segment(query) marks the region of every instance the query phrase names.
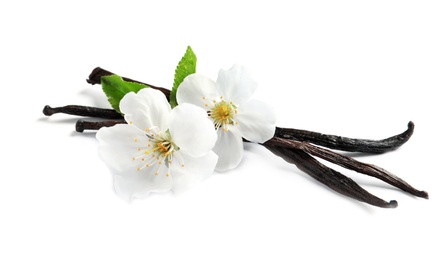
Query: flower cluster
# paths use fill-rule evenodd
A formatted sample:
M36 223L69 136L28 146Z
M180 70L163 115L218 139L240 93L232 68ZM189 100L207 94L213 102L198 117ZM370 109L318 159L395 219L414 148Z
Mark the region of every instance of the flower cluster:
M243 138L252 142L262 143L272 138L275 131L275 112L268 105L251 97L256 88L256 84L243 66L235 65L230 70L220 70L216 82L200 74L192 74L186 77L178 88L177 95L178 106L171 108L166 98L160 91L148 88L126 94L119 103L119 107L127 123L101 128L97 134L100 155L114 173L114 186L118 195L130 201L135 198L144 198L151 192L177 191L183 190L204 179L216 170L223 171L235 168L242 161L243 149Z

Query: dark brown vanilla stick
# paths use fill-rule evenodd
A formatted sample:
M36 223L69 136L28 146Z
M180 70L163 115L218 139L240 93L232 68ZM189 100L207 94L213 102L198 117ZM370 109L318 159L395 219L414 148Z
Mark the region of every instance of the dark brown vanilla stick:
M399 204L394 199L389 202L383 200L373 195L361 187L351 179L332 169L322 164L302 150L286 148L266 142L263 145L268 149L288 162L296 165L301 170L328 187L339 193L374 206L385 208L395 208Z
M381 140L358 139L326 134L304 130L276 127L275 137L307 142L333 149L351 152L373 153L377 154L397 149L399 147L409 140L413 133L414 127L414 123L410 122L408 124L408 128L404 133ZM91 73L87 81L89 84L100 84L102 76L110 75L114 74L97 66ZM169 101L171 91L167 89L153 86L149 84L141 82L128 78L123 77L123 79L127 81L140 83L162 91L168 100Z
M121 114L112 109L105 109L93 107L73 105L69 105L61 107L57 107L53 108L47 105L43 108L43 115L50 116L57 113L61 113L80 116L84 116L101 118L106 119L118 119L123 118Z
M81 133L85 131L86 130L98 130L103 127L109 127L113 126L117 124L124 124L127 122L123 120L118 120L98 121L90 121L78 120L75 126L76 131Z
M283 139L275 137L268 141L266 141L273 145L293 149L297 149L302 150L314 156L316 156L330 162L366 175L377 178L391 185L418 197L420 197L428 199L428 193L425 191L418 190L413 187L402 179L379 167L371 164L360 162L350 157L341 155L331 151L308 143Z
M400 134L378 141L363 139L356 139L338 136L323 134L304 130L276 127L275 137L287 139L312 143L334 149L353 152L376 153L382 153L396 149L409 140L413 133L414 129L414 124L409 121L407 130ZM45 115L50 116L56 113L62 113L81 116L96 117L106 119L119 119L123 118L121 114L112 109L107 109L85 106L71 105L53 108L48 105L44 107L43 112ZM109 122L106 126L112 126L113 122Z
M92 71L87 80L87 82L93 85L96 84L101 84L101 77L103 76L107 76L115 74L111 72L103 69L99 67L97 67ZM137 81L129 78L123 77L121 78L126 81L131 82L139 83L145 85L154 89L160 90L167 98L169 100L170 95L171 91L167 89L159 87L157 87L153 85Z
M410 121L408 124L408 129L402 133L382 140L378 140L356 139L324 134L303 130L276 127L275 137L278 137L292 140L308 142L318 145L333 149L353 152L376 153L374 154L382 153L396 149L409 140L413 133L414 129L414 124Z

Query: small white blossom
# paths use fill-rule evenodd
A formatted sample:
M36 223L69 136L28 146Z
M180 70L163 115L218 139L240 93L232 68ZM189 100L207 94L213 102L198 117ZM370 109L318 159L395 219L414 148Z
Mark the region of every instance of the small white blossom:
M131 92L126 94L120 103L120 109L128 124L119 124L112 127L104 127L99 130L96 136L99 141L99 150L100 156L111 169L114 175L114 187L117 194L127 200L147 197L150 192L162 192L172 190L176 191L183 190L211 174L214 170L218 157L211 150L216 141L217 137L213 124L208 120L206 112L193 104L183 104L171 109L164 95L159 91L148 88L140 90L137 94Z
M257 86L245 68L235 64L231 69L220 71L216 82L204 76L197 74L193 74L186 77L179 87L177 93L177 100L179 104L192 103L206 110L218 133L218 139L213 150L219 157L216 170L222 171L234 168L239 164L242 158L243 150L243 138L253 142L262 143L272 138L275 131L275 126L276 116L272 108L266 104L258 100L250 99L254 92Z

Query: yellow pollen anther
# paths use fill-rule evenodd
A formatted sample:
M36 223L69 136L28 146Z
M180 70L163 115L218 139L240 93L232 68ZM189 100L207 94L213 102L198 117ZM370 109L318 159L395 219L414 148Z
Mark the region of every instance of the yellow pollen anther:
M134 161L137 159L134 157L131 159Z
M136 169L139 171L142 169L140 168Z
M134 142L138 142L138 138L134 138Z
M167 172L166 177L169 177L169 174Z
M212 112L214 112L216 117L222 121L226 120L227 119L231 116L230 109L227 104L223 104L219 106L218 106L216 110Z
M210 105L206 104L204 105L207 107Z
M169 148L164 145L164 144L160 142L160 143L157 144L158 149L163 152L168 152Z
M182 163L182 168L185 167L184 163L183 165Z
M147 155L151 152L148 150L146 150L145 153Z
M155 172L155 176L158 176L158 172Z
M128 123L132 125L134 123L131 121Z
M145 161L145 158L141 158L141 161Z
M201 98L204 100L207 98L204 96Z

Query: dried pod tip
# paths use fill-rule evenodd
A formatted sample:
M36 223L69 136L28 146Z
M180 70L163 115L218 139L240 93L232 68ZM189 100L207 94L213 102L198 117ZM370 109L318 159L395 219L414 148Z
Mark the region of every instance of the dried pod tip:
M396 200L392 200L388 203L388 207L391 208L396 208L398 206L398 202Z
M43 110L44 111L42 111L44 115L49 116L53 115L54 113L53 108L52 108L48 105L46 105Z
M81 120L78 120L76 123L75 128L76 132L82 133L83 131L84 133L85 127L85 121Z
M424 191L420 191L415 195L417 196L425 199L429 199L429 195L428 192Z

